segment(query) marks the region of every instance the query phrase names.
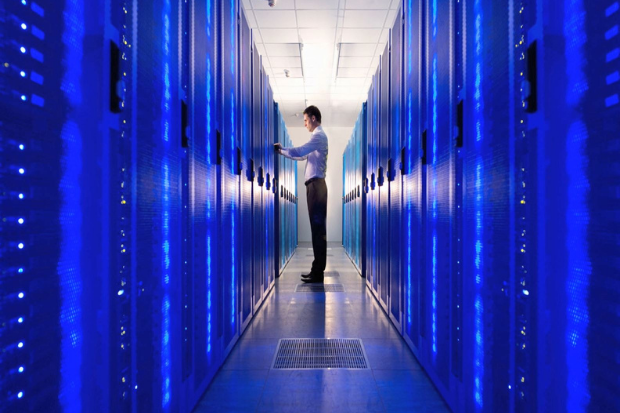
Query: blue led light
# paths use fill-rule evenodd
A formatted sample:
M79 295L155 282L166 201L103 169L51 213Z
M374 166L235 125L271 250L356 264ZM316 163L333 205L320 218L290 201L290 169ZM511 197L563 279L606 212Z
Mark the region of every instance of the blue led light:
M22 0L21 2L23 5L27 5L27 1L26 0Z
M24 269L23 268L19 268L18 271L18 273L23 273L24 271Z
M525 289L522 291L523 295L528 296L529 296L529 291Z
M19 174L23 174L25 173L25 169L23 168L19 168L18 170Z
M19 224L23 224L24 223L24 219L23 218L19 218L18 221Z
M234 326L236 319L236 265L235 234L236 230L235 226L235 209L236 189L233 185L233 196L231 202L231 225L232 229L231 244L231 259L232 263L231 268L231 291L232 295L231 300L231 324ZM230 41L231 49L231 67L232 79L235 80L235 45L236 41L235 36L235 28L237 19L235 11L235 2L231 1L231 27L230 25L231 35ZM236 110L235 105L235 99L234 82L233 80L231 92L231 148L231 160L236 158L234 157L235 139L235 127L236 123L235 114ZM234 161L230 163L234 174Z
M19 243L18 246L19 249L23 249L24 248L24 244L23 243Z
M18 196L19 199L24 199L24 195L23 193L19 193Z
M484 136L484 103L482 91L483 68L483 52L482 31L483 25L482 0L475 0L474 5L475 26L474 35L475 52L474 56L475 64L474 105L474 120L476 135L475 147L478 154L475 162L476 170L474 190L475 238L475 255L474 262L475 266L474 289L474 349L473 370L475 411L482 412L484 404L483 380L484 372L484 341L483 320L484 308L482 299L483 283L483 198L484 191L483 174L483 161L480 153L482 149L481 143Z
M171 396L171 346L170 339L171 317L171 304L169 295L170 271L171 258L170 253L170 203L171 180L167 152L169 148L169 135L171 120L170 110L171 106L171 81L170 77L171 43L171 0L165 0L162 7L163 37L162 49L164 62L163 79L164 88L161 105L162 115L162 130L164 145L166 152L163 158L163 168L162 231L163 273L162 283L163 297L161 307L162 326L161 331L161 387L162 407L163 411L169 411Z
M20 391L17 395L17 396L20 400L24 395L24 393Z
M26 48L22 46L21 48L20 46L20 50L22 54L23 53L25 54L27 50L26 49Z
M23 101L27 101L27 96L23 95L21 95L21 100Z
M119 295L117 296L122 296L124 294L124 290L122 289L120 290L119 290L117 294Z
M18 368L18 372L20 373L23 373L25 369L23 366L21 366Z
M26 77L26 73L25 71L21 71L20 74L21 77Z
M23 317L19 317L18 319L18 323L21 323L19 324L23 323L24 320Z
M586 14L583 0L566 0L565 5L564 24L566 71L566 104L572 111L571 117L572 123L567 127L565 169L568 176L566 216L565 220L567 227L565 242L568 270L565 287L566 297L565 363L566 369L566 383L565 387L567 394L566 409L567 413L583 413L589 411L590 396L590 384L588 374L590 367L588 357L590 351L588 342L589 326L589 291L592 268L589 253L591 247L588 241L589 233L590 211L588 207L590 188L588 173L590 157L587 151L588 145L588 129L581 113L588 88L586 68L587 60L584 48L587 43ZM618 34L618 25L605 34L608 39Z
M25 148L26 147L22 144L20 144L19 147L20 150L24 150Z
M18 348L22 348L24 347L24 343L23 342L19 342L17 346Z
M24 22L23 24L22 22L21 27L23 30L27 30L27 26Z
M76 109L82 106L82 81L84 30L84 3L88 0L64 0L63 25L62 71L61 89L66 106L66 116L61 131L61 162L63 166L58 188L60 199L59 209L60 241L57 268L60 297L59 320L60 331L59 402L62 411L82 411L82 348L83 344L82 323L82 275L80 261L80 249L75 246L82 246L82 209L80 203L81 196L82 158L82 137L78 123L79 116ZM33 3L33 11L40 15L44 12Z
M18 297L19 299L23 299L25 295L23 292L19 292L21 293L18 293Z

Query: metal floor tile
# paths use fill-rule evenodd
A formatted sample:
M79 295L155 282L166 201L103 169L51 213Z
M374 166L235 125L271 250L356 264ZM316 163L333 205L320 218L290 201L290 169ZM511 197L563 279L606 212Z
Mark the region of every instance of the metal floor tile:
M272 369L298 370L317 369L369 369L369 364L361 339L339 339L317 338L294 338L292 339L281 339L273 362Z
M302 284L297 284L295 292L318 293L333 292L344 292L344 286L341 284L333 284L311 283L306 283Z

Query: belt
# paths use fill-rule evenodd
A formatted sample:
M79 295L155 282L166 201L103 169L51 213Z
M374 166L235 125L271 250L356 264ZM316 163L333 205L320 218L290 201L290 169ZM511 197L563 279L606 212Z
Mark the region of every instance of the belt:
M318 180L324 180L324 178L316 177L310 179L305 182L305 186L308 186L309 184Z

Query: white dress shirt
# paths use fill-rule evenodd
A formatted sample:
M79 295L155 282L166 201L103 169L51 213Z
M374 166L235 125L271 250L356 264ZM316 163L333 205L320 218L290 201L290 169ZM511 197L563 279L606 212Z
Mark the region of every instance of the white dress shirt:
M314 130L309 141L302 146L290 148L282 148L280 152L285 157L295 160L307 160L305 171L305 181L314 178L325 178L327 166L328 148L328 139L322 127L318 126Z

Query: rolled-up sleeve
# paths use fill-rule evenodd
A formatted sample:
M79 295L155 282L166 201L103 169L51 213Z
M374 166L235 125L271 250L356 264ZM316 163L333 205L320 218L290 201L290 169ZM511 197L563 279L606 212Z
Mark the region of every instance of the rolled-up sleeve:
M315 134L307 143L303 145L298 147L288 148L282 148L280 153L284 156L291 159L298 160L303 160L307 159L308 155L316 150L321 149L324 144L323 140L320 134Z

